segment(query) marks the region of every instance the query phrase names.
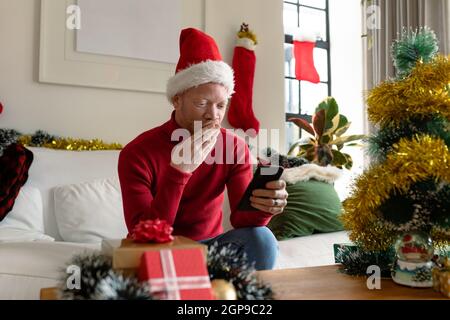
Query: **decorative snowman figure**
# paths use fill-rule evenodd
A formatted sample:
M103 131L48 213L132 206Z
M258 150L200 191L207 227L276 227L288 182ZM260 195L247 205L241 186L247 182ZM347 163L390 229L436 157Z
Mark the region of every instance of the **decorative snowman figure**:
M407 286L427 288L433 286L432 275L432 269L434 265L432 259L434 251L431 238L424 233L416 231L403 234L396 242L395 245L396 254L397 258L394 264L391 276L396 283Z

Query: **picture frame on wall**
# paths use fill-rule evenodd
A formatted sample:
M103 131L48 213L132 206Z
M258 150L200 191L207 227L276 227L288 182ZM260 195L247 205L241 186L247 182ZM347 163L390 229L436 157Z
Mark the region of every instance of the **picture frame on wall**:
M204 24L204 0L191 0L188 5L182 0L132 0L126 2L126 9L119 6L125 2L118 0L103 0L99 1L73 0L59 1L41 0L40 49L38 82L58 84L135 91L165 93L167 80L173 75L178 51L178 41L179 31L186 26L193 26L203 30ZM167 13L161 16L161 10ZM108 1L108 6L101 2ZM153 15L152 4L155 8ZM159 18L155 18L157 11Z

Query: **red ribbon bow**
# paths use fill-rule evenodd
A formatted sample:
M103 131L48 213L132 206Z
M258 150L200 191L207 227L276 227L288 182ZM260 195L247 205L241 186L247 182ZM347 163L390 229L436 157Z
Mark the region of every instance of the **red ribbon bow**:
M173 228L164 220L156 219L154 220L145 220L140 222L135 226L131 235L132 240L139 243L146 243L151 242L162 243L171 241L175 238L172 235Z

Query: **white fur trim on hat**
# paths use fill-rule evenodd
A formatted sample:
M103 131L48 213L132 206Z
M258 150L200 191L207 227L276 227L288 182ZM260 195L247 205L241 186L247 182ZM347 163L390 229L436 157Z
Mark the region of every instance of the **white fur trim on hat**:
M325 182L332 184L342 175L342 170L336 167L330 166L325 167L319 166L315 164L306 164L298 167L290 168L285 169L282 175L281 179L285 180L287 184L295 184L296 182L305 181L312 179Z
M168 80L166 91L166 95L170 103L176 94L181 93L190 88L198 86L207 83L215 83L222 84L227 90L229 97L234 93L234 81L233 70L226 62L221 61L205 60L207 61L192 65L185 69L178 72Z
M256 47L254 41L248 38L238 38L236 41L236 46L241 47L243 47L249 50L254 51L255 47Z

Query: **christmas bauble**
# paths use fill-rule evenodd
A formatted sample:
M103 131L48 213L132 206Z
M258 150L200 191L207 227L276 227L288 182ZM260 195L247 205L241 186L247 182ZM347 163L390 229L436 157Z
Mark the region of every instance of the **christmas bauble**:
M212 290L214 295L217 300L236 300L237 296L236 291L232 283L223 279L216 279L211 281Z

